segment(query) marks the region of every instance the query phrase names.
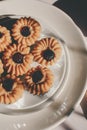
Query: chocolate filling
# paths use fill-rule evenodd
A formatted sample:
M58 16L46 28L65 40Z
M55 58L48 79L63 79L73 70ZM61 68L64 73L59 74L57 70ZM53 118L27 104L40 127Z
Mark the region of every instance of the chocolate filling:
M19 52L15 53L12 57L12 58L14 62L19 64L22 63L23 63L23 58L24 56Z
M24 37L25 37L29 36L31 33L29 27L25 26L23 28L22 26L21 33Z
M47 50L43 51L43 55L44 59L47 59L45 60L49 61L53 59L55 55L53 51L52 50L48 48Z
M3 82L3 88L7 91L11 91L13 86L14 80L12 79L5 79Z
M2 38L4 34L0 32L0 38Z
M32 75L32 79L34 83L38 83L40 80L41 82L41 80L43 77L43 75L41 71L40 70L36 70Z

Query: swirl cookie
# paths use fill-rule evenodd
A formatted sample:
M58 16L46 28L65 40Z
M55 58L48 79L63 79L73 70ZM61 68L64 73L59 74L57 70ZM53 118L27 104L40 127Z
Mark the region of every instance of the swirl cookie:
M13 26L12 31L12 35L16 41L18 41L19 44L20 42L29 46L30 46L35 43L36 40L40 37L41 27L39 23L34 19L30 17L29 18L23 17L25 18L21 18L18 20L17 21Z
M49 71L49 69L45 67L38 66L36 67L34 69L34 67L30 69L27 73L25 77L25 85L27 90L31 93L35 95L38 95L43 94L49 91L49 90L52 86L54 77L51 71L50 69Z
M2 61L0 59L0 74L2 74L4 72L3 65Z
M11 40L10 31L6 29L8 28L1 26L0 27L0 52L4 51L4 50L11 42Z
M21 83L19 79L18 79L14 76L7 75L6 77L0 78L0 103L5 104L10 104L15 102L22 97L24 91L24 87L22 83Z
M32 54L29 53L30 49L30 48L25 46L21 44L15 45L17 44L13 44L13 45L8 47L4 53L3 55L3 59L4 65L7 70L7 72L13 75L16 75L17 76L25 74L29 69L30 68L30 64L32 63L33 58Z
M46 65L53 65L53 63L54 63L60 58L62 49L60 45L56 39L52 37L50 38L44 38L39 41L38 42L34 48L32 52L33 56L34 56L34 60L40 64L48 66Z

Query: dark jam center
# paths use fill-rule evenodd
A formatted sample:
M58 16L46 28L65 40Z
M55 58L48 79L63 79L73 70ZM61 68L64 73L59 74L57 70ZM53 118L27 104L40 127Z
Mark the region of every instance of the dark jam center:
M20 63L18 64L23 63L23 55L20 53L18 52L14 54L12 58L15 63Z
M35 71L32 75L32 79L34 83L38 83L40 80L41 82L41 80L43 77L43 75L41 71L39 70Z
M48 62L49 61L53 59L55 55L53 51L48 48L48 49L43 52L43 53L44 60L45 58Z
M21 33L24 37L25 37L29 36L31 32L30 31L29 27L25 26L23 28L22 26Z
M2 38L4 34L0 32L0 38Z
M14 81L11 79L5 79L3 82L3 88L7 91L11 91L13 86Z

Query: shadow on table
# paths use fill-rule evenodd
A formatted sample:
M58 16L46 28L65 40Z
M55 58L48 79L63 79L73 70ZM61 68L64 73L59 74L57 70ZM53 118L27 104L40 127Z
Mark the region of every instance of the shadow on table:
M83 113L82 113L78 111L74 111L75 114L79 116L84 117Z
M75 130L70 126L68 125L70 124L64 123L60 126L64 129L67 130Z

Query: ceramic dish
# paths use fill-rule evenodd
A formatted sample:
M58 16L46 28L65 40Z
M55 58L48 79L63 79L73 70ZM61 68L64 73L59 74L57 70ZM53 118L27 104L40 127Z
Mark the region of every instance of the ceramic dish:
M70 66L68 76L65 83L61 85L63 85L63 91L61 91L60 96L59 94L57 98L57 94L52 100L53 100L53 103L47 107L37 112L27 114L27 115L18 116L14 116L6 115L1 114L1 121L0 119L1 125L1 129L6 130L6 129L13 130L19 129L24 130L28 130L28 129L32 130L36 129L35 130L51 129L55 127L55 126L59 124L73 111L76 106L80 101L84 93L85 88L86 84L86 68L87 64L86 59L86 53L87 49L86 42L85 42L83 34L81 32L71 19L63 12L62 11L51 6L43 3L34 1L30 1L26 0L26 3L25 1L21 1L21 5L20 4L20 0L18 1L12 1L8 2L6 1L1 3L1 7L0 7L2 11L0 13L3 14L7 14L26 15L35 16L43 21L48 25L50 25L57 33L58 31L58 36L62 37L63 41L64 40L69 52L68 53L70 61L69 60ZM28 3L29 1L29 5Z
M48 66L46 66L47 68L51 70L54 76L54 79L53 84L49 91L43 95L35 95L31 94L27 91L24 91L23 97L19 99L19 100L14 103L8 105L4 104L0 104L0 106L2 113L9 114L13 114L31 112L39 110L44 108L53 102L54 102L54 98L56 101L56 96L58 97L63 89L65 87L63 87L65 83L68 76L70 65L69 61L70 61L68 52L68 48L67 48L66 44L56 31L49 25L48 25L39 18L39 19L35 17L31 16L25 16L21 15L21 16L16 15L10 16L11 15L6 16L2 15L0 21L1 19L0 25L5 27L9 29L10 30L12 29L13 23L15 23L16 20L21 18L23 17L27 17L25 18L31 17L38 21L40 24L42 29L39 39L38 37L38 41L44 38L53 37L58 41L61 47L62 51L61 55L59 59L55 64ZM41 65L37 62L33 61L31 65L31 69L33 67L38 67L36 66ZM26 79L22 78L22 81ZM14 42L15 41L11 42L14 43ZM19 76L20 78L22 77L20 76ZM20 42L19 44L21 44ZM9 46L11 46L10 44ZM3 112L2 110L3 108ZM4 53L3 54L4 56ZM22 76L23 78L23 75Z

